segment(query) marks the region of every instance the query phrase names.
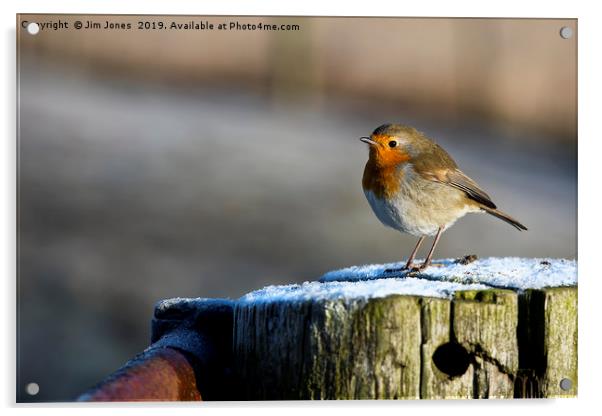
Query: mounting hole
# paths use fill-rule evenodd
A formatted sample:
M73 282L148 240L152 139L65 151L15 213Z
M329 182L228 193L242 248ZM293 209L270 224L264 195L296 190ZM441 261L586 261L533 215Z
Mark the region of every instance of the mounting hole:
M38 394L40 390L40 388L38 384L36 383L30 383L26 385L25 389L27 394L34 396Z
M432 358L437 369L451 377L455 377L463 375L468 369L470 362L470 356L467 350L457 343L453 342L449 342L439 346L435 351Z
M572 387L572 380L567 378L562 378L559 384L561 389L565 391L567 391L571 389Z
M36 35L39 32L40 28L38 24L34 22L30 22L32 23L27 24L27 29L28 33L32 35Z
M560 30L560 36L564 39L568 39L572 37L573 33L573 31L571 27L562 27Z

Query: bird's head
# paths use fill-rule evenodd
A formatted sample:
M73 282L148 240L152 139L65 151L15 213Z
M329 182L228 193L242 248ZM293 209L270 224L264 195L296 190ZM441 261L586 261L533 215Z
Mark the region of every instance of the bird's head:
M422 134L412 127L396 124L384 124L376 129L369 137L361 137L360 140L369 145L369 153L370 161L374 163L378 166L385 167L402 164L412 159L416 154L420 145Z

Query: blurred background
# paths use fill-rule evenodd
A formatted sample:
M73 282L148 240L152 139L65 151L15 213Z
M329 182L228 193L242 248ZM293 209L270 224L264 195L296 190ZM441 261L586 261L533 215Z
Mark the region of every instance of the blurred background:
M361 180L368 149L358 139L387 121L411 124L445 147L463 169L488 192L499 207L530 227L522 233L490 216L468 215L443 235L436 257L483 256L576 257L577 134L576 81L576 20L497 19L178 17L20 15L17 28L19 69L18 304L18 401L70 401L148 346L153 305L166 297L237 297L262 286L315 280L328 270L356 264L398 261L409 255L416 238L383 227L373 215L362 193ZM137 30L138 22L193 22L298 25L298 31ZM21 26L22 21L69 22L69 29L45 29L33 37ZM131 23L133 29L72 29L76 21ZM30 398L24 388L30 381L40 384L39 394ZM573 28L574 36L565 40L558 34L564 25Z

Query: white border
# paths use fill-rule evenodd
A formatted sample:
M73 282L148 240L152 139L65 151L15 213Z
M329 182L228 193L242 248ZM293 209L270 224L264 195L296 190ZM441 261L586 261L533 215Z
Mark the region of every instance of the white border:
M602 152L600 148L600 75L602 71L599 42L602 36L600 15L595 8L596 2L550 1L536 3L523 0L507 0L495 2L475 1L418 1L398 3L375 0L352 3L345 1L328 2L324 1L211 1L195 2L180 0L155 2L140 0L124 2L115 0L93 1L34 1L22 0L11 4L6 1L0 2L3 40L2 44L4 61L0 68L5 95L1 102L2 125L6 133L0 149L2 172L0 193L4 198L1 205L0 226L2 263L5 267L2 280L4 284L1 325L2 335L0 344L3 374L0 380L1 403L15 411L15 226L15 37L15 13L115 13L138 14L185 14L379 16L512 17L536 17L579 18L579 235L579 400L526 401L420 402L351 402L305 403L296 402L205 404L201 407L186 405L140 405L128 406L106 405L87 410L92 413L105 414L109 408L112 413L141 412L156 414L177 411L214 413L232 410L236 413L293 415L317 412L332 413L338 410L362 415L373 408L380 413L397 415L403 411L413 411L421 414L439 414L443 412L485 411L490 415L530 412L566 415L584 413L596 406L601 375L600 354L601 343L599 313L601 276L597 274L597 251L599 228L598 212L601 208L599 197L602 185L597 170ZM80 414L82 405L64 405L45 405L18 405L26 413L41 411L50 414Z

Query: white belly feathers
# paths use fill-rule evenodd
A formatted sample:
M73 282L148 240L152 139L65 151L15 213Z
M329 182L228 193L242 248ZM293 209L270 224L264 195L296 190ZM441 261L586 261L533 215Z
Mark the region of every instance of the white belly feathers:
M380 198L371 191L365 191L366 197L372 209L377 217L384 225L415 236L431 236L435 234L440 226L446 229L468 212L479 212L478 208L468 205L462 206L461 201L465 198L462 192L446 185L431 182L418 177L409 169L404 169L405 171L400 182L400 188L395 197L390 199ZM411 181L412 187L408 186Z

